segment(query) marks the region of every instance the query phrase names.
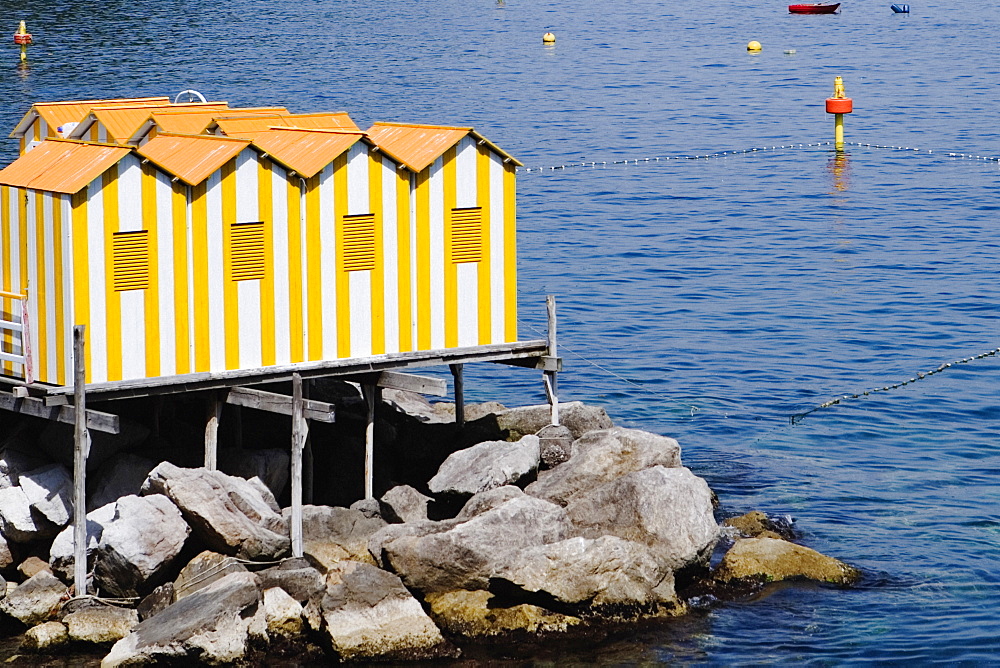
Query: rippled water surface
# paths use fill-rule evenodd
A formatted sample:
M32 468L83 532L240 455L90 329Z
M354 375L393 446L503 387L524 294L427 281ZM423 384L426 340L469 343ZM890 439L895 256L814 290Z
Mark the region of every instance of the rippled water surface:
M668 624L655 624L575 653L577 662L630 663L676 660L707 663L993 662L1000 647L1000 404L996 356L961 364L913 383L813 412L792 427L790 419L838 396L891 385L997 347L1000 252L997 228L998 163L949 157L948 152L1000 156L997 116L1000 13L980 2L913 2L911 15L893 15L886 2L845 0L840 16L789 16L783 3L695 0L609 2L497 0L267 2L260 0L72 3L8 0L0 7L0 30L12 29L22 17L36 37L30 69L17 69L15 46L2 47L0 127L11 128L33 101L166 94L192 87L235 105L283 104L295 111L348 110L362 127L376 120L472 125L531 166L727 152L724 157L523 173L519 179L519 273L523 339L544 323L544 294L559 300L563 397L603 404L617 422L675 436L684 447L685 463L709 480L729 514L757 508L794 517L808 545L861 566L868 576L859 588L785 587L754 603L727 605ZM541 385L533 372L488 368L466 370L474 399L541 400ZM833 126L822 105L839 73L857 109L847 120L847 140L921 149L917 151L852 146L841 157L812 143L830 140ZM549 29L557 34L557 45L544 48L539 36ZM760 55L744 51L750 38L765 44ZM0 155L6 164L17 151L9 141Z

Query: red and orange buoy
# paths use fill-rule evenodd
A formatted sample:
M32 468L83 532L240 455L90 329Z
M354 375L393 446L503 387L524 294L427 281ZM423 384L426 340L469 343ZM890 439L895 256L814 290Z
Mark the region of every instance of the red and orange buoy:
M835 115L835 149L839 151L843 150L844 142L843 115L852 113L853 109L853 103L852 99L846 96L842 77L836 76L834 83L834 95L826 100L826 112Z
M27 61L27 46L33 44L33 39L31 34L27 32L25 21L21 20L17 32L14 33L13 38L15 44L21 46L21 53L20 58L22 62Z

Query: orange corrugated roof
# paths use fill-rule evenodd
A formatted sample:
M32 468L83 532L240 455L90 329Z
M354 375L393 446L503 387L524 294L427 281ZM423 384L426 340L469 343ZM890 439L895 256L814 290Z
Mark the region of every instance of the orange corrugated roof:
M342 112L334 113L298 114L277 114L271 115L219 117L208 129L215 125L224 132L226 136L254 139L273 127L293 127L307 129L334 129L360 132L360 130L347 113Z
M22 119L15 128L9 137L15 137L23 134L32 121L35 115L41 116L51 128L55 129L69 122L81 122L94 107L132 106L142 104L169 104L170 100L166 97L147 97L141 98L75 101L36 103Z
M152 118L159 130L165 132L189 134L201 134L217 118L222 115L218 112L193 112L179 113L173 110L153 113ZM234 109L226 109L226 116L235 115L245 115L249 116L264 115L274 115L287 114L288 110L283 107L262 107L258 108Z
M118 143L125 143L143 124L153 112L160 110L174 114L188 114L202 112L215 112L229 108L226 102L213 102L209 103L190 103L174 105L146 105L111 107L97 107L93 108L87 118L93 118L104 126L110 139ZM79 138L88 124L85 120L71 135Z
M415 172L420 172L431 164L447 150L455 145L464 137L470 134L478 141L484 141L496 152L518 165L521 163L471 128L378 122L367 131L368 135L379 148Z
M414 171L419 172L429 166L437 158L471 132L472 128L386 123L376 123L366 132L378 147Z
M190 185L196 185L202 182L251 143L247 140L203 135L182 135L161 133L138 149L138 153L166 171L176 176Z
M221 129L226 136L248 139L253 139L263 133L268 131L274 126L282 126L286 125L280 114L263 115L217 118L205 129L210 132L215 128Z
M66 194L76 194L131 151L127 148L103 144L85 143L51 138L42 142L31 151L23 155L0 172L0 184Z
M307 129L338 129L356 132L361 132L359 128L346 112L333 112L329 113L289 114L283 116L288 126Z
M310 178L320 171L362 138L365 133L334 130L290 128L275 128L257 136L253 141L254 145L274 159L305 178Z

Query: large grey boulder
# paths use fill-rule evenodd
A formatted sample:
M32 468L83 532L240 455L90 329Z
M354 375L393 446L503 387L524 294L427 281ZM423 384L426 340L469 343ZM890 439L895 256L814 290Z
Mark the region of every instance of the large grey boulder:
M74 549L74 527L70 525L63 529L51 543L49 564L55 574L68 583L72 580L75 560ZM88 513L86 517L87 536L86 549L86 554L88 562L88 573L92 570L96 557L96 551L105 527L114 520L116 512L116 502L111 502Z
M303 605L324 588L324 576L304 558L296 559L292 558L284 561L279 565L256 572L258 586L262 591L272 588L280 588L301 604Z
M611 535L648 546L652 554L662 566L675 570L691 565L707 563L719 534L719 528L714 519L711 492L706 482L683 467L671 468L658 466L629 474L572 498L566 509L574 525L583 537L594 538Z
M416 419L421 422L429 424L438 424L454 422L454 413L449 414L436 409L437 404L432 404L422 395L408 391L385 388L382 392L382 402L392 408L398 411Z
M511 500L525 497L525 492L515 486L509 485L488 490L475 495L467 500L465 504L455 519L459 521L466 521L478 515L493 509Z
M8 542L1 534L0 537L0 570L6 569L15 563L15 558Z
M70 641L66 625L58 621L49 621L32 627L25 632L19 649L24 652L53 653L63 648Z
M755 579L767 582L801 578L841 585L848 585L856 582L863 576L859 570L840 561L811 549L779 538L760 537L737 540L724 556L715 574L716 579L724 581L743 579Z
M181 569L173 584L173 601L179 600L234 572L246 572L248 569L234 557L229 556L209 551L204 551L196 556Z
M63 598L67 592L67 587L57 578L47 571L41 571L18 586L12 591L0 603L0 610L30 627L47 621L55 617L59 610Z
M62 620L68 630L69 639L74 642L99 645L110 645L125 637L135 629L139 622L137 610L105 604L86 606L65 615Z
M244 559L263 561L280 558L288 553L290 546L286 521L272 507L257 486L241 478L202 468L184 469L164 461L152 471L142 489L143 494L163 494L176 504L196 534L210 550Z
M93 490L88 499L88 508L99 508L116 501L123 496L138 495L145 480L156 465L156 462L133 453L123 453L111 458L102 465L94 477L95 481Z
M3 445L0 451L0 489L19 485L18 478L23 473L41 467L46 463L44 459L31 454L20 448L10 447L11 443L23 442L20 444L30 447L30 443L22 443L31 437L28 436L29 427L27 423L22 423L20 427L15 427L13 434L5 434L3 438Z
M220 450L218 465L220 470L231 475L246 479L257 478L263 482L274 496L280 496L288 484L290 467L290 453L288 448L280 449L275 448L254 450L232 448Z
M268 635L272 639L293 639L302 635L305 630L305 623L303 617L303 606L280 587L272 587L263 590L262 597Z
M230 574L193 594L169 606L158 614L141 622L132 633L116 643L100 665L105 668L127 665L182 665L187 664L224 665L243 660L261 638L266 636L266 624L260 597L253 575L249 571Z
M13 543L26 543L39 539L53 536L59 531L59 527L53 524L32 508L28 497L20 486L0 488L0 531L7 540Z
M375 660L392 661L439 658L457 656L457 650L444 640L439 630L397 576L371 565L352 561L336 563L327 575L325 589L322 595L310 603L310 607L317 608L321 619L320 631L340 660L345 661Z
M678 611L684 607L676 596L672 571L660 565L646 546L611 536L604 536L596 539L573 538L520 551L513 559L498 566L494 575L493 589L500 585L510 595L510 586L527 593L543 593L555 600L584 612L598 613L613 609L614 617L628 617Z
M385 551L385 546L398 539L414 539L445 532L457 525L460 521L456 520L435 521L430 519L400 524L390 524L377 531L368 539L368 551L375 564L384 569L391 570L387 553Z
M511 439L518 439L525 434L535 434L551 422L551 407L547 404L539 405L511 408L495 414L499 428L509 431ZM568 427L574 439L579 438L589 431L612 428L613 424L603 408L585 405L581 402L568 402L559 404L560 423Z
M123 497L116 502L114 518L104 528L98 545L95 572L95 583L104 591L116 596L131 597L143 595L162 582L173 565L191 531L177 507L165 495L154 494L143 497L133 496Z
M432 493L463 497L469 497L475 494L506 485L513 485L536 474L540 460L538 436L526 435L516 442L498 441L487 441L453 453L445 460L434 477L429 481L428 486Z
M680 447L676 440L640 430L621 427L590 432L573 442L570 460L538 475L538 479L525 489L526 493L564 505L576 495L622 477L626 474L656 466L671 468L681 466Z
M571 537L572 527L564 508L552 503L522 495L483 512L464 522L436 523L431 522L414 525L391 525L384 530L394 537L385 543L377 533L371 540L373 549L381 550L383 562L401 576L406 585L424 592L441 592L462 589L487 589L491 580L504 564L515 560L520 552L528 548L558 542Z
M69 471L62 464L52 464L20 474L19 483L29 501L30 507L60 529L67 525L72 517L73 479Z
M504 604L492 593L482 590L457 590L452 592L432 593L425 596L430 615L437 625L446 632L472 638L482 638L500 636L518 632L523 632L531 635L564 632L582 623L579 617L555 612L529 603Z
M353 560L374 563L368 549L368 541L371 536L386 525L385 521L376 517L369 517L360 511L339 507L304 505L303 510L303 541L304 555L319 568L325 572L334 564L343 560ZM290 515L290 509L285 509L286 517Z
M381 508L386 520L394 522L405 522L424 521L428 519L428 504L433 500L409 485L401 485L392 488L385 493L380 500Z

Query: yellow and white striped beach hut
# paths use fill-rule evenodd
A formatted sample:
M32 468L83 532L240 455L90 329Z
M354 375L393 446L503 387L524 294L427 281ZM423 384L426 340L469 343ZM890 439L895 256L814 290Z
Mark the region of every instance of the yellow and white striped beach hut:
M65 387L72 376L72 325L87 325L87 383L96 387L146 379L164 385L194 373L218 377L267 376L267 369L390 356L516 342L514 159L469 128L378 124L365 134L343 114L309 115L312 123L345 126L333 129L224 123L228 114L238 120L240 110L191 109L191 115L218 114L219 121L198 120L202 132L212 123L239 136L158 132L139 146L56 138L44 140L0 173L0 373L11 378Z
M207 128L214 125L217 118L233 116L246 117L255 116L276 117L289 113L285 107L260 107L258 108L246 108L230 109L225 112L177 108L173 109L168 108L153 111L141 126L140 125L126 142L133 145L141 145L161 132L185 134L208 134Z
M146 97L139 98L36 103L25 115L9 136L20 140L20 153L23 154L45 139L64 137L66 132L84 119L94 106L106 108L123 106L150 105L167 105L171 101L166 97Z
M471 128L390 123L376 123L367 131L372 140L385 153L402 163L410 172L406 187L410 201L413 292L414 349L425 350L512 342L517 340L515 189L515 168L522 164Z
M206 102L158 105L146 104L130 106L94 107L81 121L63 134L65 138L87 140L96 142L124 144L138 131L152 114L158 111L164 111L176 114L189 114L193 112L201 112L218 113L228 108L227 102Z

